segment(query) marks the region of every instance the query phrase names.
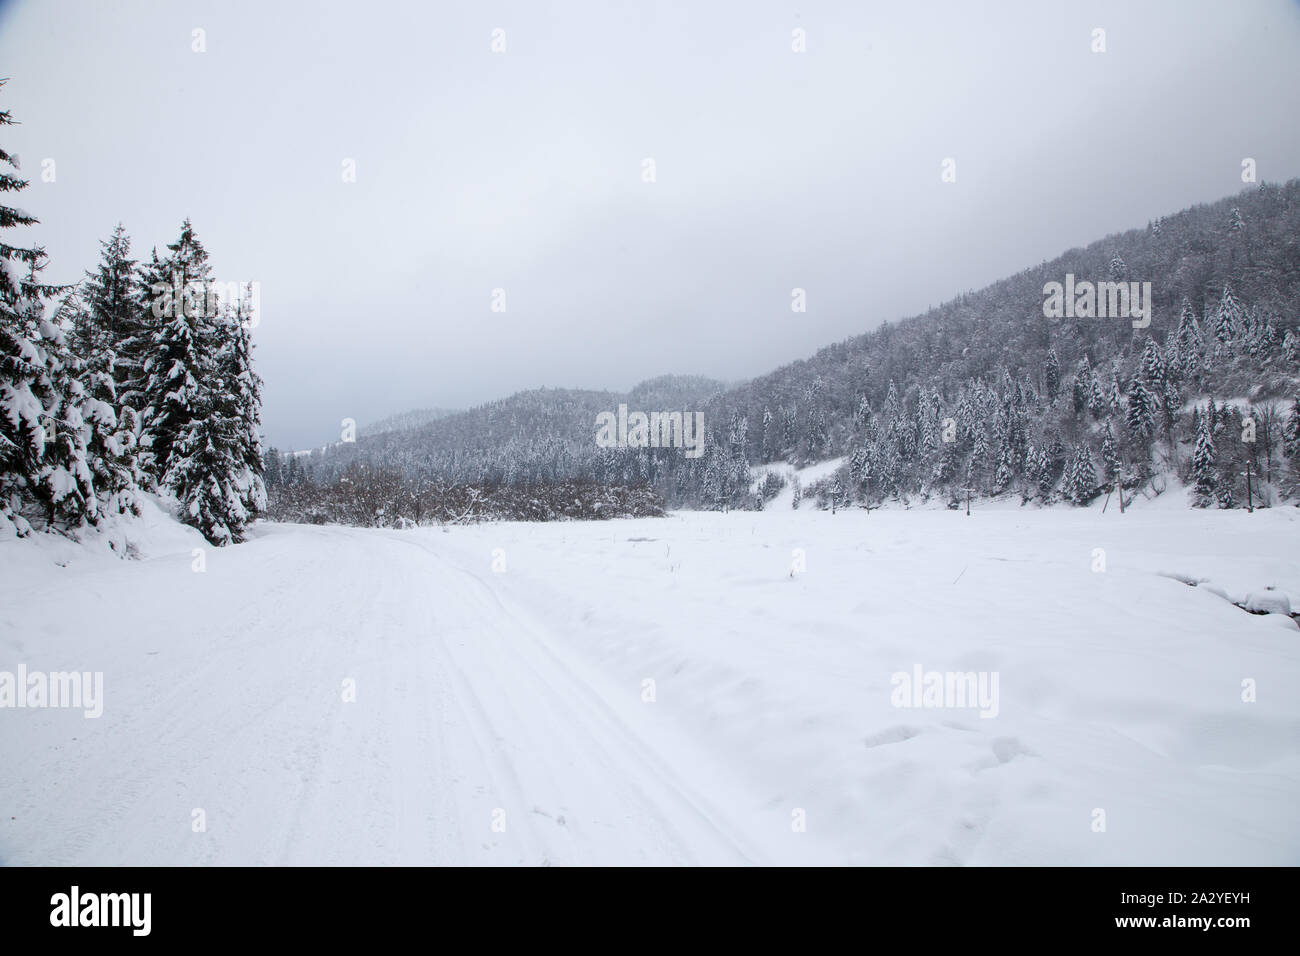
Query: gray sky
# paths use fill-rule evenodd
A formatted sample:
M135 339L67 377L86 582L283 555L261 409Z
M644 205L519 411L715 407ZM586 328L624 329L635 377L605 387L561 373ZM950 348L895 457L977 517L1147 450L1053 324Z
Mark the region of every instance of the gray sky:
M0 98L23 125L5 133L34 184L16 201L44 221L31 231L51 255L50 279L69 282L96 262L99 243L121 219L140 254L173 240L189 215L220 280L260 280L263 318L255 334L268 440L285 448L337 439L341 417L366 421L415 407L468 406L540 385L621 388L665 372L743 379L1147 219L1239 191L1244 156L1271 182L1300 174L1300 3L1272 0L1087 3L637 2L122 2L0 0L0 74L12 77ZM808 312L791 312L791 288L807 289ZM941 183L941 162L956 159L957 182ZM493 288L505 288L506 313L491 312ZM791 51L794 29L806 30L807 53ZM1105 29L1106 53L1091 52L1095 27ZM40 181L44 158L55 159L55 182ZM356 160L356 183L343 183L343 160ZM643 159L655 160L656 183L643 182ZM206 52L192 51L196 29L205 30ZM505 53L491 51L496 28L504 31Z

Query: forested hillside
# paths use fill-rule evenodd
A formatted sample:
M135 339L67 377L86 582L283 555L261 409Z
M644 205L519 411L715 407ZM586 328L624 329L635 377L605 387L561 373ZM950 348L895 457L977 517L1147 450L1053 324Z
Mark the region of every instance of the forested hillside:
M730 390L708 380L667 377L643 384L628 396L561 389L527 392L415 428L398 429L301 459L288 480L331 485L351 468L353 482L386 471L421 481L528 486L575 478L604 485L649 485L673 507L761 507L777 483L755 494L750 466L779 460L798 465L844 455L843 470L811 492L822 506L946 497L1016 494L1024 501L1085 503L1119 483L1131 494L1155 495L1173 474L1194 488L1192 504L1234 507L1250 504L1295 499L1300 449L1300 183L1263 184L1213 204L1197 206L1059 256L915 317L882 326ZM707 453L694 459L677 448L600 448L594 440L596 415L622 402L641 410L704 411ZM1150 319L1045 316L1045 286L1070 275L1080 282L1128 282L1150 290Z

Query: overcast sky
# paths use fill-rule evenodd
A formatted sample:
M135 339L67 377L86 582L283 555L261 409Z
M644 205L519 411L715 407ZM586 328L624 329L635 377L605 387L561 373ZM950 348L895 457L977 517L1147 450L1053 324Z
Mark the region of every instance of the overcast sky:
M0 101L23 124L4 133L34 184L16 201L43 221L30 232L51 254L50 279L71 282L98 259L98 241L123 221L139 256L174 239L187 215L210 253L217 279L261 282L262 322L255 332L257 367L265 382L264 425L271 444L299 448L337 438L342 417L366 421L419 406L467 407L537 385L618 388L667 372L744 379L1121 229L1241 190L1241 159L1253 157L1264 181L1300 176L1300 4L1275 0L1088 3L671 2L164 2L0 0ZM807 313L790 311L792 288L807 289ZM956 160L956 183L941 182L943 159ZM1094 28L1105 29L1105 53L1092 53ZM490 310L495 288L505 289L505 313ZM795 28L806 30L806 53L792 51ZM55 159L55 182L40 181L45 158ZM356 182L343 182L346 159L355 160ZM644 182L644 159L654 159L655 183ZM504 31L505 52L492 52L495 29Z

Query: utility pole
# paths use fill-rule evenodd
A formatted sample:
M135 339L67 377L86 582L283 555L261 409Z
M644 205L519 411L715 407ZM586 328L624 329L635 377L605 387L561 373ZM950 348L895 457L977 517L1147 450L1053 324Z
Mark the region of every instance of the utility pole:
M1251 460L1247 456L1246 463L1246 470L1245 474L1247 483L1248 505L1248 513L1253 513L1252 485L1251 480Z

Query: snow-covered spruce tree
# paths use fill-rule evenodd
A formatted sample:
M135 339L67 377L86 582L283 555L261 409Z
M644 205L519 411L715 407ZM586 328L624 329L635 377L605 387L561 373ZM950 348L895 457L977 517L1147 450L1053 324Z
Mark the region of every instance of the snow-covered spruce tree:
M94 425L88 444L91 468L98 496L111 513L137 512L136 492L143 479L138 454L138 414L120 400L120 346L137 332L140 325L140 301L134 262L129 258L129 240L120 224L109 241L101 242L102 260L97 270L88 273L78 293L64 301L73 311L71 342L84 367L83 377L88 395L87 419Z
M67 531L98 520L99 506L87 460L86 437L93 429L82 414L86 398L77 362L67 346L63 330L45 317L44 297L54 291L38 282L43 252L29 262L26 278L20 278L8 253L16 250L6 245L0 247L0 342L0 488L0 515L12 522L20 536L34 528ZM0 207L0 219L9 210Z
M922 456L928 458L937 448L939 439L937 414L933 411L933 407L925 401L918 401L916 431L918 438L918 450Z
M1108 278L1112 281L1123 281L1127 279L1128 275L1128 267L1117 251L1113 256L1108 265Z
M1293 462L1293 467L1300 472L1300 397L1297 397L1294 402L1284 428L1283 436L1284 446L1284 452Z
M1041 445L1038 451L1033 470L1035 485L1034 489L1039 499L1044 503L1051 503L1056 483L1056 477L1049 454L1049 448L1045 445Z
M252 513L264 511L266 494L263 470L265 459L262 447L261 425L262 381L252 369L252 345L250 331L259 318L253 313L251 304L252 290L247 288L244 295L233 310L234 328L231 338L229 370L235 384L234 389L241 415L241 453L249 474L248 491L245 503Z
M1078 363L1071 387L1073 409L1076 416L1081 417L1088 405L1092 395L1093 374L1090 361L1085 353Z
M1230 362L1235 356L1237 340L1242 331L1243 317L1243 310L1229 287L1225 282L1215 323L1213 356L1216 363Z
M1144 385L1154 394L1159 395L1164 391L1166 379L1166 370L1163 358L1160 351L1153 338L1147 337L1140 362L1139 375Z
M984 481L988 468L989 447L985 428L980 424L976 428L973 447L966 469L965 486L976 490L972 493L982 494L985 490Z
M101 240L101 261L95 270L87 272L79 296L84 307L77 316L73 339L88 364L109 359L105 369L119 381L122 344L137 334L141 327L142 297L135 261L130 256L130 240L120 222L108 240Z
M227 308L215 323L218 342L212 377L204 383L194 409L207 413L193 418L183 426L173 446L172 459L163 481L181 503L181 517L199 528L209 540L218 545L242 542L248 523L267 506L260 429L261 381L251 368L250 298L246 294L239 302Z
M1044 373L1044 383L1049 403L1055 401L1060 392L1061 378L1061 369L1059 359L1055 349L1049 349L1046 358Z
M1102 469L1106 487L1113 488L1119 480L1121 475L1121 461L1118 449L1109 423L1107 423L1104 434L1102 450Z
M1098 422L1110 413L1110 406L1107 394L1099 379L1095 375L1091 382L1091 388L1088 406L1089 412Z
M43 311L40 296L49 291L28 282L42 254L40 249L16 247L0 238L0 519L16 524L19 534L26 534L31 528L21 512L34 491L33 487L45 453L44 399L51 391L50 358L40 321ZM0 204L0 228L7 230L36 223L36 219L21 209ZM28 183L6 170L0 170L0 193L17 192ZM0 161L18 171L18 160L0 147ZM10 111L0 111L0 128L13 123Z
M161 260L155 254L144 270L145 294L149 309L151 329L149 354L141 362L142 383L137 397L142 419L143 443L150 449L152 474L160 483L170 468L173 447L183 429L201 412L204 385L216 374L216 356L220 343L215 316L209 315L210 268L207 255L187 218L177 241L168 245L169 254Z
M949 488L957 478L959 460L957 442L944 443L937 462L934 467L931 478L932 484L938 488Z
M1300 337L1294 329L1288 329L1282 338L1281 351L1285 362L1292 367L1300 367Z
M1199 416L1199 423L1197 440L1193 456L1191 476L1196 506L1201 507L1207 506L1216 493L1218 481L1216 456L1212 422L1213 408L1211 403L1205 414Z
M1062 490L1065 497L1077 505L1085 505L1099 494L1096 473L1090 450L1086 442L1080 442L1077 446L1070 462L1067 466L1065 483Z
M796 448L798 441L798 433L797 422L798 412L797 405L782 406L780 411L781 421L781 455L788 456Z
M77 363L67 347L63 329L45 317L45 301L57 291L38 279L46 257L39 247L19 247L0 239L0 523L11 525L20 536L29 533L34 526L63 531L97 520L99 505L87 460L86 439L96 426L87 423L82 412L86 397ZM35 217L20 209L0 204L0 231L37 223ZM0 169L0 193L19 192L29 183L9 171ZM0 148L0 163L18 171L18 160ZM14 123L8 110L0 112L0 128Z
M1112 365L1112 375L1107 397L1108 414L1117 418L1123 410L1122 393L1120 385L1120 372L1118 362Z
M175 494L180 504L180 518L198 529L211 543L220 546L240 541L251 515L244 505L245 488L238 483L248 470L240 458L240 417L229 410L228 403L214 401L202 414L194 416L182 426L173 443L172 459L164 478L164 485ZM196 410L208 403L195 402ZM203 398L216 398L209 394Z
M766 463L771 461L775 458L776 452L775 420L770 408L765 407L762 416L761 455L761 462Z
M178 498L181 519L199 529L209 541L218 546L242 541L248 523L266 506L259 431L260 381L252 371L247 302L221 304L211 292L211 276L206 253L187 219L177 242L168 245L169 255L161 261L155 256L147 269L155 351L142 362L144 377L142 418L158 483Z
M711 443L705 455L706 464L701 489L704 508L708 510L721 510L721 504L724 494L721 456L718 451L717 443Z
M1130 382L1125 422L1132 451L1132 461L1137 468L1140 475L1145 477L1149 470L1149 463L1151 455L1151 441L1156 429L1157 399L1139 377L1135 376Z
M1242 411L1225 401L1217 405L1212 422L1212 433L1216 466L1216 500L1220 508L1231 508L1245 499L1245 478L1246 444L1242 439Z

